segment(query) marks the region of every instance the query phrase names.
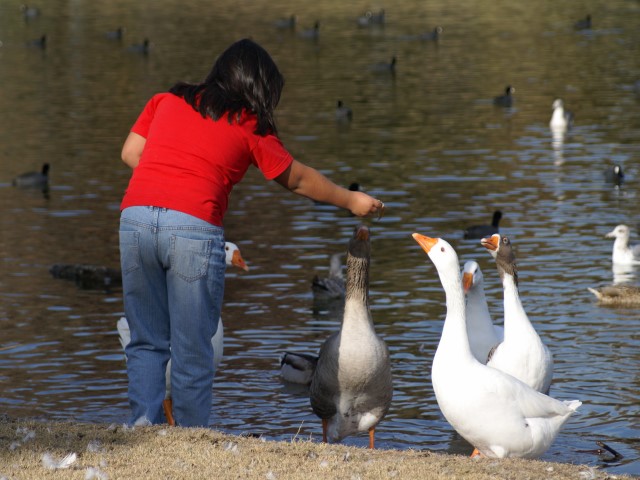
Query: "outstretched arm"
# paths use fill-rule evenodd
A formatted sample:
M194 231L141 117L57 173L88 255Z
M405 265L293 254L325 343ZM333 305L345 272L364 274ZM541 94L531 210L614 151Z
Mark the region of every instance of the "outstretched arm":
M318 171L294 160L289 168L274 180L292 192L319 202L328 203L349 210L355 215L361 217L377 213L384 208L384 203L362 192L349 190L335 184Z

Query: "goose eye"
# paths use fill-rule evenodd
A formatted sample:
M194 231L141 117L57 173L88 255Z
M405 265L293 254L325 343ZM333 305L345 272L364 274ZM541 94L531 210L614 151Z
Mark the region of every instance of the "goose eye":
M225 251L228 251L229 249L229 247L227 246L225 246Z
M508 243L508 239L507 237L503 237L502 242L503 243L505 244Z
M443 247L441 247L441 252L445 252L445 248Z

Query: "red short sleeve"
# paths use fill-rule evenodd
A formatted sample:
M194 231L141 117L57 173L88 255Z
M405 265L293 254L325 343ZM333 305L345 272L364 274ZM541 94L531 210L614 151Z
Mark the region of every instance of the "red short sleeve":
M271 180L277 177L285 171L291 164L293 160L292 156L284 147L280 139L273 135L267 135L263 137L260 137L253 151L254 164L259 168L267 180Z
M166 94L160 94L152 97L147 103L131 129L131 131L147 139L150 126L155 114L158 103Z

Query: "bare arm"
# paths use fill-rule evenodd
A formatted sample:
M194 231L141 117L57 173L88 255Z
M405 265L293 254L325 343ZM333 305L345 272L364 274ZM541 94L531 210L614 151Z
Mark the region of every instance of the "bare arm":
M292 165L274 180L281 185L292 192L319 202L328 203L350 211L354 214L361 217L377 213L385 207L382 202L362 192L349 190L335 184L318 171L293 159Z
M121 157L124 163L133 169L138 165L141 156L146 143L146 139L140 135L133 132L130 132L122 148Z

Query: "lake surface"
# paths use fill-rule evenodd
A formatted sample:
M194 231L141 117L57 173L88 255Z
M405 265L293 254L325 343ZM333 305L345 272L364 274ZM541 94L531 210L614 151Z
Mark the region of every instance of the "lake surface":
M599 306L587 288L622 281L640 285L637 268L615 277L611 263L612 241L603 236L621 222L632 227L632 241L640 241L640 226L637 220L640 146L640 3L635 1L539 2L406 1L353 6L349 2L219 1L100 2L50 0L42 3L39 17L24 19L17 1L0 2L0 406L10 415L106 423L127 421L126 372L115 324L123 312L121 291L82 290L49 274L52 264L73 263L117 267L119 203L131 173L118 158L122 142L148 97L180 80L199 81L207 74L216 56L233 41L249 35L271 52L287 80L277 115L282 140L295 157L315 167L343 186L355 182L387 204L382 220L366 219L372 233L371 307L377 331L389 343L396 386L391 411L375 432L379 448L412 448L468 454L470 449L441 416L431 387L430 368L444 319L444 295L433 264L411 237L412 232L444 237L455 247L462 262L473 258L481 264L493 318L502 317L502 288L492 259L477 240L464 240L462 232L469 224L488 223L494 210L502 210L501 232L512 239L518 259L521 299L533 323L555 357L551 396L584 402L542 459L599 466L613 473L640 473L640 307L615 308ZM312 414L305 389L284 384L279 377L279 356L285 350L314 352L340 324L340 309L315 306L309 283L314 275L327 273L330 254L344 251L357 219L342 211L292 195L252 170L234 191L225 224L227 239L238 243L251 270L228 272L224 305L225 357L215 380L212 426L231 433L252 432L270 439L321 438L320 421ZM560 97L575 115L575 125L566 137L554 138L548 128L553 99ZM21 172L39 169L45 161L51 164L49 192L15 189L10 181ZM359 28L360 7L386 11L385 27ZM604 168L619 162L627 175L621 188L604 181ZM601 440L625 456L609 464L593 452ZM504 109L491 103L509 85L516 87L514 107ZM336 121L334 110L338 98L353 109L352 122ZM278 29L274 23L295 13L299 19L296 31ZM591 13L594 28L576 32L573 23ZM299 35L319 19L320 37L314 41ZM152 44L147 56L129 49L147 36ZM438 43L417 38L438 26L444 28ZM109 39L105 32L124 26L122 40ZM46 50L26 44L47 34ZM376 67L397 57L395 73ZM366 446L365 436L355 436L344 443Z

